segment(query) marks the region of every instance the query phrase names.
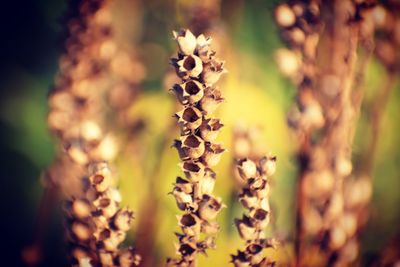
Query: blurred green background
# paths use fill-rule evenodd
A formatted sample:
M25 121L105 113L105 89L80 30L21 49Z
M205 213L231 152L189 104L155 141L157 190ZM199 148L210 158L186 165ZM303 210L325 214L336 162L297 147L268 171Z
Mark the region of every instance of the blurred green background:
M46 126L47 96L57 70L57 61L63 50L66 35L65 23L70 15L76 13L78 1L25 0L17 2L8 0L1 12L0 109L0 148L1 152L0 185L1 228L3 233L1 248L3 266L25 266L22 253L37 239L36 230L39 204L43 193L41 176L46 167L50 165L55 155L55 140L49 133ZM219 84L226 100L217 113L225 125L219 139L228 150L216 170L218 176L216 192L228 206L218 217L222 227L217 242L218 249L209 253L208 260L201 255L200 266L224 266L228 266L229 256L242 244L233 225L233 219L243 211L233 198L235 189L231 171L232 154L230 149L233 128L237 122L250 126L259 126L263 129L259 144L278 157L278 168L273 180L271 201L273 209L273 221L268 233L288 238L291 242L294 223L294 184L296 177L296 163L294 155L297 143L286 124L286 114L294 99L295 89L290 82L280 75L273 60L273 53L282 45L277 28L273 21L273 8L278 1L261 1L227 0L221 2L221 13L215 27L220 35L214 37L219 45L220 56L227 61L226 65L229 72ZM170 0L164 1L143 1L131 6L136 10L120 10L127 16L134 16L134 24L128 39L135 47L147 70L147 75L142 84L143 92L129 110L130 116L143 119L146 123L144 128L136 138L141 147L135 147L134 156L121 155L115 163L120 179L120 187L125 204L129 205L136 213L136 219L129 236L129 242L140 243L143 239L149 239L146 233L137 233L144 225L153 224L155 231L151 237L154 248L154 263L163 264L165 257L174 254L174 231L178 230L175 215L180 213L172 196L167 194L179 172L177 152L169 147L178 132L171 132L172 116L175 109L175 99L164 86L164 77L169 70L168 59L176 50L171 35L171 31L187 24L189 14L182 12L182 2ZM389 241L399 233L400 217L400 134L400 89L397 85L383 114L382 131L376 158L374 176L374 190L370 221L362 237L362 259L365 264ZM61 201L57 200L47 212L48 220L40 239L43 245L39 266L67 266L62 216ZM366 107L373 99L385 75L383 69L374 61L368 69ZM360 119L354 150L354 159L360 158L368 138L369 117L363 114ZM278 256L284 260L285 254L282 249Z

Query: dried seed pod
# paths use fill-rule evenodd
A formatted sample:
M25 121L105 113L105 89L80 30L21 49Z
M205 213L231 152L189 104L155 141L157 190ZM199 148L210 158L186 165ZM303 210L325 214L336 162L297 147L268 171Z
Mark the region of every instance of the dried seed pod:
M100 262L102 266L113 266L114 262L113 264L113 255L110 253L104 252L100 252L99 254Z
M87 142L91 142L91 143L95 142L99 142L101 139L103 134L101 129L99 125L96 122L89 120L82 122L80 126L80 132L83 139Z
M100 246L107 251L111 251L113 252L117 250L118 248L118 247L124 239L126 234L123 232L109 231L109 235L107 237L100 241Z
M80 165L85 165L88 163L89 159L81 144L78 142L71 142L67 149L67 153L73 161Z
M180 245L178 251L184 258L191 260L193 260L195 256L195 253L197 249L196 245L191 243L184 243ZM184 264L183 266L185 266ZM190 266L189 264L188 266Z
M203 98L205 89L203 85L199 82L194 80L190 80L180 85L176 84L173 88L173 89L177 96L179 101L184 105L188 104L188 103L192 104L197 102L201 100Z
M89 239L91 235L91 231L89 227L86 225L82 223L78 222L73 222L71 228L72 232L78 240L83 241L85 241Z
M225 151L220 144L208 144L205 149L204 156L203 154L202 159L206 166L211 167L212 167L216 166L219 162L221 158L222 153Z
M239 196L239 200L240 202L244 207L248 209L252 209L258 206L259 204L259 200L257 196L258 195L253 195L252 190L247 189L243 189L241 194Z
M223 61L211 60L211 61L207 63L204 67L204 71L202 73L202 79L205 83L207 85L212 85L216 83L217 83L221 76L223 74L227 72L224 68L224 63Z
M212 89L214 90L208 89L207 89L205 94L203 98L201 99L200 104L202 111L207 114L212 114L224 100L224 98L222 98L220 91L217 89Z
M187 107L175 114L178 119L179 124L181 124L181 127L184 133L186 129L191 130L195 130L201 126L202 122L202 115L201 111L194 107Z
M91 209L90 204L86 201L82 199L75 199L77 200L73 200L71 204L71 210L73 214L76 218L81 219L81 220L87 218L89 215L90 217Z
M182 147L182 148L185 152L186 155L193 159L197 159L201 157L204 154L205 150L205 142L199 137L195 135L187 135L189 136L185 136L181 137Z
M186 161L181 164L181 167L185 175L190 181L194 182L199 181L203 176L204 178L205 170L205 166L200 162Z
M189 236L198 236L200 233L201 228L201 224L200 220L196 215L190 214L186 214L182 216L177 216L177 217L179 224L179 225L184 233L185 234Z
M189 55L193 54L195 49L197 45L197 42L196 38L191 31L184 29L177 31L173 31L173 34L174 38L177 42L180 52L185 55Z
M224 206L221 201L222 200L213 197L209 195L203 195L203 198L199 205L199 214L200 218L207 221L215 219L217 215Z
M176 200L178 206L181 210L185 210L189 207L192 206L193 202L192 194L184 192L180 187L175 186L173 191L172 193L174 196Z
M252 160L248 159L241 159L243 160L239 160L237 164L237 167L242 178L243 179L247 180L248 179L253 178L255 177L257 173L257 169L256 165Z
M288 4L280 4L275 10L275 18L279 26L284 27L288 27L292 26L295 22L296 21L296 17L293 11Z
M235 267L251 267L249 258L248 257L244 252L238 250L237 253L237 255L231 255L232 259L232 263L233 263Z
M208 169L206 172L206 173L203 178L196 184L198 189L197 191L198 191L195 195L200 198L202 198L203 195L210 195L212 192L213 191L216 179L216 175L212 170Z
M295 79L297 74L300 69L300 65L301 61L299 55L292 51L284 48L280 48L275 52L274 57L275 61L277 64L279 70L284 76Z
M112 184L111 171L106 166L102 164L97 164L99 165L92 165L91 168L93 169L92 172L93 174L89 177L90 181L95 188L98 192L103 192L107 190Z
M128 249L123 250L119 253L118 260L120 266L122 267L126 267L139 266L141 259L141 258L132 248L128 248Z
M219 119L206 119L208 120L203 120L203 121L200 127L200 134L204 141L205 140L207 142L213 142L217 138L219 131L223 126L223 124L221 124Z
M188 160L189 158L188 153L187 155L187 150L182 147L182 141L178 140L174 140L174 142L172 146L176 148L178 152L178 154L181 160Z
M276 160L277 160L275 156L266 156L260 159L260 165L262 173L266 175L267 176L271 176L275 173L276 169Z
M254 224L258 226L260 228L266 228L269 223L269 212L261 208L256 208L258 209L254 209L250 212L250 216L255 219L254 222Z
M256 244L252 243L254 244L249 244L246 248L246 252L250 255L251 263L253 266L259 264L264 258L263 254L261 253L263 249L263 247L258 244Z
M125 208L124 209L120 209L115 215L113 219L113 224L117 229L125 232L129 230L130 229L130 225L132 221L133 217L133 212Z
M202 34L197 37L197 50L198 54L202 61L206 63L210 61L211 59L215 54L215 52L210 49L211 39L210 37L206 37Z
M218 224L219 223L213 222L203 221L201 225L201 232L202 232L208 235L213 234L219 233L218 232L220 228Z
M188 77L195 78L197 77L202 73L203 69L203 65L201 60L198 56L192 55L188 55L177 61L176 62L177 69L178 73L181 77L185 77L190 78Z
M257 230L253 225L250 218L244 215L242 219L237 219L235 220L235 224L242 239L247 240L252 240L257 238Z
M193 192L193 184L192 184L188 181L180 177L177 177L176 181L174 185L178 188L183 192L188 193L188 194Z

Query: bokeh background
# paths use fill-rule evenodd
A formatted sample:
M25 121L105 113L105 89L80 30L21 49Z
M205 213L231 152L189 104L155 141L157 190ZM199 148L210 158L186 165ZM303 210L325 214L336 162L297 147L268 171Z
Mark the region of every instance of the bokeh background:
M56 193L43 203L44 190L42 183L43 172L53 161L56 151L55 141L46 127L47 96L58 68L58 59L63 52L66 35L65 23L77 10L78 1L44 0L20 1L8 1L2 8L0 19L0 82L0 182L1 240L2 266L26 266L34 254L39 266L68 266L63 226L61 197ZM272 197L273 221L268 232L291 242L294 225L294 190L296 175L296 138L286 125L286 114L293 102L295 90L292 84L279 73L274 60L274 51L283 46L277 28L273 21L273 7L280 1L262 1L226 0L220 2L210 32L213 36L219 56L225 59L229 72L219 84L226 100L217 113L225 125L219 138L228 149L216 170L218 176L216 192L228 206L219 216L222 229L217 240L218 249L210 252L208 258L201 256L200 266L228 266L229 257L241 244L232 220L242 212L234 197L236 189L231 170L232 157L231 148L233 128L238 125L261 128L259 148L278 156L278 167L273 179ZM121 24L121 31L132 46L146 73L140 85L141 92L129 108L129 119L143 121L141 129L129 146L121 152L114 165L119 175L123 202L136 212L136 219L127 239L131 243L151 242L153 264L161 266L166 256L174 254L174 231L178 230L175 215L179 213L173 197L167 194L172 188L172 184L179 173L177 152L169 146L178 133L172 126L176 99L168 91L170 67L167 62L175 50L171 31L187 25L193 15L185 9L192 1L155 0L135 1L116 0L116 17ZM366 264L389 242L400 234L400 104L400 86L393 90L387 107L383 111L382 129L374 165L373 196L370 221L362 235L362 262ZM385 74L383 69L374 59L367 69L365 111L380 87ZM361 114L353 153L355 161L363 157L370 130L368 112ZM279 251L277 257L284 259L292 254L290 244Z

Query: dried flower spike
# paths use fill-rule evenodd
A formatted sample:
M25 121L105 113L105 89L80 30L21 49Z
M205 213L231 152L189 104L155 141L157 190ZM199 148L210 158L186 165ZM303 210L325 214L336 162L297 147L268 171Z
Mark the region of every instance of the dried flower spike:
M116 179L110 169L108 161L113 159L116 150L109 134L105 132L103 125L106 121L104 114L104 100L109 92L110 87L108 82L113 71L112 60L116 51L116 46L111 23L111 1L105 0L88 0L81 3L78 18L70 20L69 27L70 36L66 43L66 53L60 60L60 70L48 99L50 108L48 116L48 123L51 130L59 138L61 150L58 160L47 173L53 179L57 179L60 187L66 195L67 233L73 265L86 266L137 266L140 258L132 249L119 250L129 228L134 215L128 209L120 208L121 197L115 186Z
M224 72L224 63L215 57L215 52L210 49L211 39L201 35L196 38L189 30L182 30L174 33L174 37L177 42L179 50L177 57L171 60L178 76L182 79L181 83L174 85L172 89L178 100L183 106L182 110L175 114L181 130L181 136L173 143L182 161L180 165L187 179L177 178L172 193L178 206L186 214L178 216L178 223L183 233L178 235L179 243L177 247L177 259L168 258L167 266L193 267L196 263L196 257L198 253L206 253L207 249L215 247L214 236L218 231L219 227L215 220L219 212L224 206L219 198L212 195L216 179L216 175L210 168L215 166L219 161L224 150L221 145L214 142L223 126L218 118L207 118L219 105L223 100L219 89L214 86Z
M263 232L268 225L270 219L269 196L269 190L268 179L275 169L275 165L276 157L266 156L261 159L257 162L246 158L237 161L236 166L241 176L244 181L244 185L239 196L240 203L248 210L248 215L244 214L241 219L236 219L235 222L240 237L245 241L246 245L245 249L239 250L236 255L232 255L232 262L235 267L252 266L275 266L275 262L265 257L262 252L264 248L276 247L277 241L274 239L265 239Z

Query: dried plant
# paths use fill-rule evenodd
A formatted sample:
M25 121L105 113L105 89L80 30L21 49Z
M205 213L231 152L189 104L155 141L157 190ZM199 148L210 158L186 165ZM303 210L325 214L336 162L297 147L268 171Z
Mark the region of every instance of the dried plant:
M224 150L220 144L216 144L215 140L222 126L219 119L209 117L223 100L219 89L214 86L224 72L224 63L215 57L215 53L210 48L211 39L203 35L195 36L188 30L182 30L174 33L174 37L177 42L179 49L177 58L173 58L171 62L183 83L172 86L179 102L184 106L182 110L175 114L181 130L181 137L174 144L182 161L181 167L187 179L177 177L173 191L178 207L186 213L177 217L183 233L177 234L179 241L177 248L179 258L175 259L170 258L166 261L168 266L195 266L197 253L206 253L206 249L215 247L214 236L219 230L218 224L214 221L217 215L224 206L219 198L214 197L212 193L217 175L211 168L217 165ZM206 235L205 239L200 238L202 233Z
M354 214L346 212L344 207L346 202L344 183L352 175L351 151L353 138L360 101L352 101L356 91L356 75L357 51L362 38L369 40L368 31L361 31L369 22L368 13L375 5L374 1L305 1L292 1L276 8L276 21L281 28L283 37L288 43L292 50L281 50L277 55L278 64L282 72L292 78L298 88L297 107L289 115L289 124L295 128L300 141L298 156L300 170L297 196L296 249L296 266L305 266L307 256L318 253L322 256L321 263L330 266L343 266L356 259L358 252L357 245L346 243L353 238L357 229Z
M55 87L49 97L50 110L48 116L48 123L51 130L58 137L61 144L61 150L59 160L48 170L48 177L56 182L66 196L66 204L68 239L71 245L72 264L82 266L134 266L138 265L140 258L132 248L120 249L120 245L123 241L133 218L133 213L125 208L120 208L121 197L117 189L115 176L111 171L108 162L116 156L116 147L103 125L105 124L104 109L104 99L110 85L108 78L109 67L115 51L115 46L110 25L110 1L96 1L85 1L80 7L80 16L69 23L70 36L66 43L66 53L60 61L60 70L55 83Z
M232 262L236 267L249 266L275 266L275 262L264 256L262 252L264 248L275 248L278 242L273 238L265 238L264 230L268 226L270 219L269 191L270 187L268 178L275 173L276 165L276 157L272 156L265 156L256 162L250 159L246 158L237 161L236 165L239 173L245 184L242 189L239 195L239 201L249 212L240 219L235 220L236 226L241 237L245 242L245 249L239 250L236 255L232 255Z

